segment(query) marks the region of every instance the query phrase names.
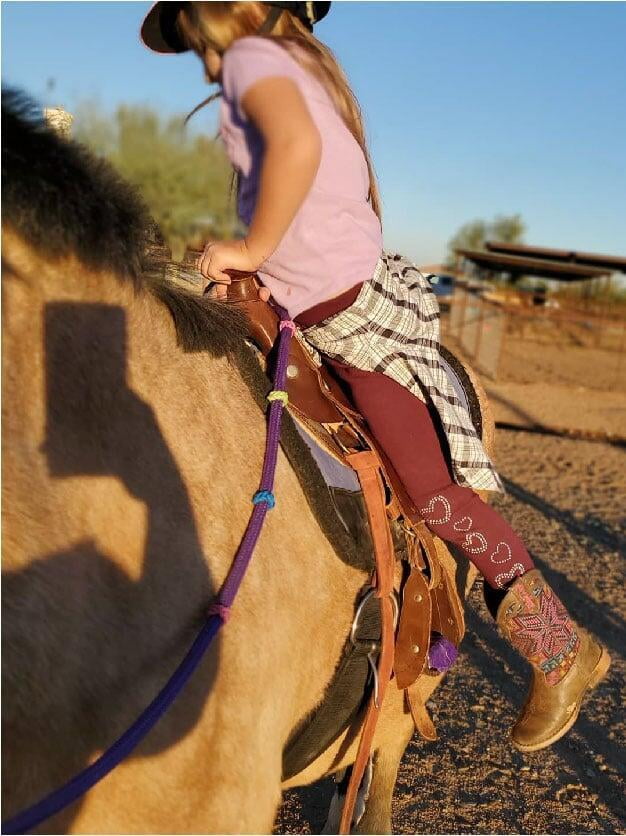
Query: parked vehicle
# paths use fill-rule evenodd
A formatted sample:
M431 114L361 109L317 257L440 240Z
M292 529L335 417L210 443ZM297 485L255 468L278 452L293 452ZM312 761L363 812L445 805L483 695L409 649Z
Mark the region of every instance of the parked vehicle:
M432 274L429 277L430 284L438 300L440 309L442 312L450 310L450 303L454 294L456 280L453 276L447 275Z
M431 275L429 278L432 288L436 296L441 297L449 297L453 295L456 281L454 277L447 275Z

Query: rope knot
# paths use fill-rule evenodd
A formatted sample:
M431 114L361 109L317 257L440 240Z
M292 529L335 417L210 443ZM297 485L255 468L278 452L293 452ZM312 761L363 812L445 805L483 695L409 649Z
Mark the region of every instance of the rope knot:
M262 490L255 493L252 499L252 504L257 505L263 503L267 504L269 509L274 508L275 504L275 499L274 494L270 491L266 490Z
M230 606L227 606L218 602L214 602L210 604L207 610L207 614L209 617L215 615L221 618L222 622L225 623L229 620L231 614L231 610Z
M285 407L289 400L287 391L283 390L273 390L265 397L270 402L281 401Z

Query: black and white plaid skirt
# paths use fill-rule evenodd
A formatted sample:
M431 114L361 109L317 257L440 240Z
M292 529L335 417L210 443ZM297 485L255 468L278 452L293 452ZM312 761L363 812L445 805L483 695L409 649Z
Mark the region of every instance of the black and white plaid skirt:
M439 414L449 445L454 476L458 484L480 490L504 492L503 485L476 432L467 409L459 399L440 359L439 346L439 305L428 280L410 261L398 255L383 253L371 278L364 283L354 303L344 310L300 332L304 342L319 362L318 352L364 371L381 372L398 382L424 402L431 401Z

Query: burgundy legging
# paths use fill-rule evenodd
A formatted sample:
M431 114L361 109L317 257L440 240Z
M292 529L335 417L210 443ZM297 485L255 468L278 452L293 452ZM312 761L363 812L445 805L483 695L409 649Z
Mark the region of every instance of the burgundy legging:
M478 569L493 588L502 588L515 577L533 568L533 563L522 541L503 518L471 489L455 483L451 472L449 448L436 410L422 402L404 387L382 373L362 371L325 356L326 361L342 384L347 387L355 404L366 420L373 435L389 458L410 496L430 529L445 541L455 544ZM356 286L337 297L312 307L294 318L301 327L306 328L346 308L356 299L360 286Z

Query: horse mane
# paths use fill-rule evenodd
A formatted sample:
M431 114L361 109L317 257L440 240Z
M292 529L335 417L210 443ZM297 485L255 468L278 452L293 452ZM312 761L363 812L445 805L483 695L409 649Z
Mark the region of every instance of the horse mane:
M14 89L2 89L2 187L3 217L33 246L53 260L72 252L90 269L110 271L118 276L137 281L140 274L146 233L150 218L136 191L117 174L111 165L77 142L63 138L46 124L40 111L32 100L22 92Z
M111 273L118 281L131 282L137 290L147 289L169 309L176 327L179 344L186 351L208 351L215 356L231 354L242 345L246 332L246 320L238 311L188 291L165 280L155 279L153 268L149 276L144 273L151 233L156 226L136 189L119 175L111 164L74 140L64 138L47 125L38 106L21 90L2 88L2 222L12 227L36 250L52 261L72 254L89 269Z

